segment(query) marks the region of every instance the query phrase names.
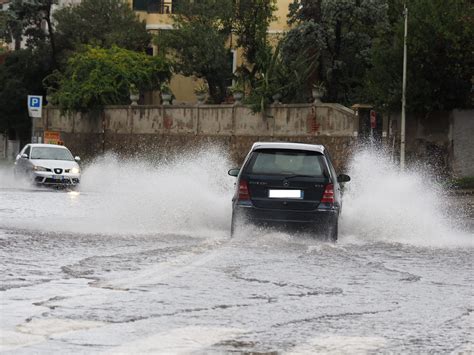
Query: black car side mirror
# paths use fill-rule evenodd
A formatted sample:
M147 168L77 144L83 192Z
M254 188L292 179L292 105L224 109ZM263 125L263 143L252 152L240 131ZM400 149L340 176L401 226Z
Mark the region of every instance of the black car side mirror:
M337 180L339 183L348 182L351 180L350 176L344 174L340 174L339 176L338 174Z
M228 175L235 177L237 177L240 171L240 168L233 168L235 169L231 169L228 171Z

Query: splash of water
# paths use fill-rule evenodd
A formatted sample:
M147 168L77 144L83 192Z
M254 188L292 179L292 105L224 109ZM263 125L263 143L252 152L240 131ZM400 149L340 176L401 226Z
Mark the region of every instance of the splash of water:
M8 198L9 209L12 213L8 216L0 214L0 224L7 227L78 233L117 234L147 234L162 233L187 234L208 233L226 234L230 224L231 205L230 200L234 181L226 173L231 163L221 149L215 147L204 150L198 150L164 161L153 161L142 159L122 159L113 155L102 156L84 169L81 184L77 191L69 192L29 188L7 179L0 180L0 187L8 189L1 193ZM10 176L9 172L4 172L2 176ZM10 189L14 185L23 189Z
M232 164L223 150L217 147L210 147L179 155L166 161L151 161L139 158L125 160L113 155L102 156L84 169L80 191L67 193L46 190L16 189L18 182L14 180L10 169L0 171L0 185L2 197L8 199L7 208L0 209L0 226L77 233L118 234L178 234L228 237L230 228L231 200L235 180L225 173ZM340 227L340 244L350 243L393 242L424 246L472 246L472 233L462 231L458 217L461 213L457 208L449 205L451 201L431 177L421 170L400 172L398 165L392 163L387 155L372 149L364 149L354 154L349 171L352 181L346 184ZM295 236L249 229L247 233L253 238L255 234L263 234L262 239L274 243L276 239L295 240Z
M84 172L80 191L96 191L101 197L102 202L94 208L102 221L107 222L115 231L119 231L177 233L193 232L200 228L208 231L228 229L230 216L230 198L233 181L227 176L226 172L231 164L225 154L217 148L186 153L169 161L162 161L151 163L143 160L125 161L110 155L99 159Z
M353 156L349 169L351 180L346 186L341 224L342 239L348 241L373 241L396 242L428 246L473 246L473 239L471 234L462 230L460 216L463 212L457 207L452 207L446 192L436 183L434 178L425 172L416 169L401 172L398 164L394 164L384 152L371 149L362 149Z

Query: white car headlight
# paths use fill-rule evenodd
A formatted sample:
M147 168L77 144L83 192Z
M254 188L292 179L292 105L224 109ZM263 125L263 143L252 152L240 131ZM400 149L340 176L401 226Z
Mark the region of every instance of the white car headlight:
M38 166L34 166L33 169L35 171L47 171L50 170L44 167Z
M75 167L71 169L71 173L73 174L77 174L80 173L80 168L76 167Z

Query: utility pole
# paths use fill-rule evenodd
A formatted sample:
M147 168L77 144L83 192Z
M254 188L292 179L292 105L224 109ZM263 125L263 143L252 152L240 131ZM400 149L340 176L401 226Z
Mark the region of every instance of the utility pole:
M407 40L408 18L408 11L407 6L405 1L404 14L405 18L404 35L404 43L403 66L403 72L402 95L402 101L401 124L401 128L400 157L400 167L402 171L405 169L405 137L406 115L406 83L407 61Z

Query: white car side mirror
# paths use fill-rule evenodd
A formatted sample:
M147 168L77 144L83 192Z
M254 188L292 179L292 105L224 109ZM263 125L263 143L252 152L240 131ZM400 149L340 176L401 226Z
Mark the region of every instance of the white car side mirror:
M28 155L24 153L22 155L21 153L21 158L28 159Z
M80 162L81 160L79 156L76 156L74 159L75 161Z

